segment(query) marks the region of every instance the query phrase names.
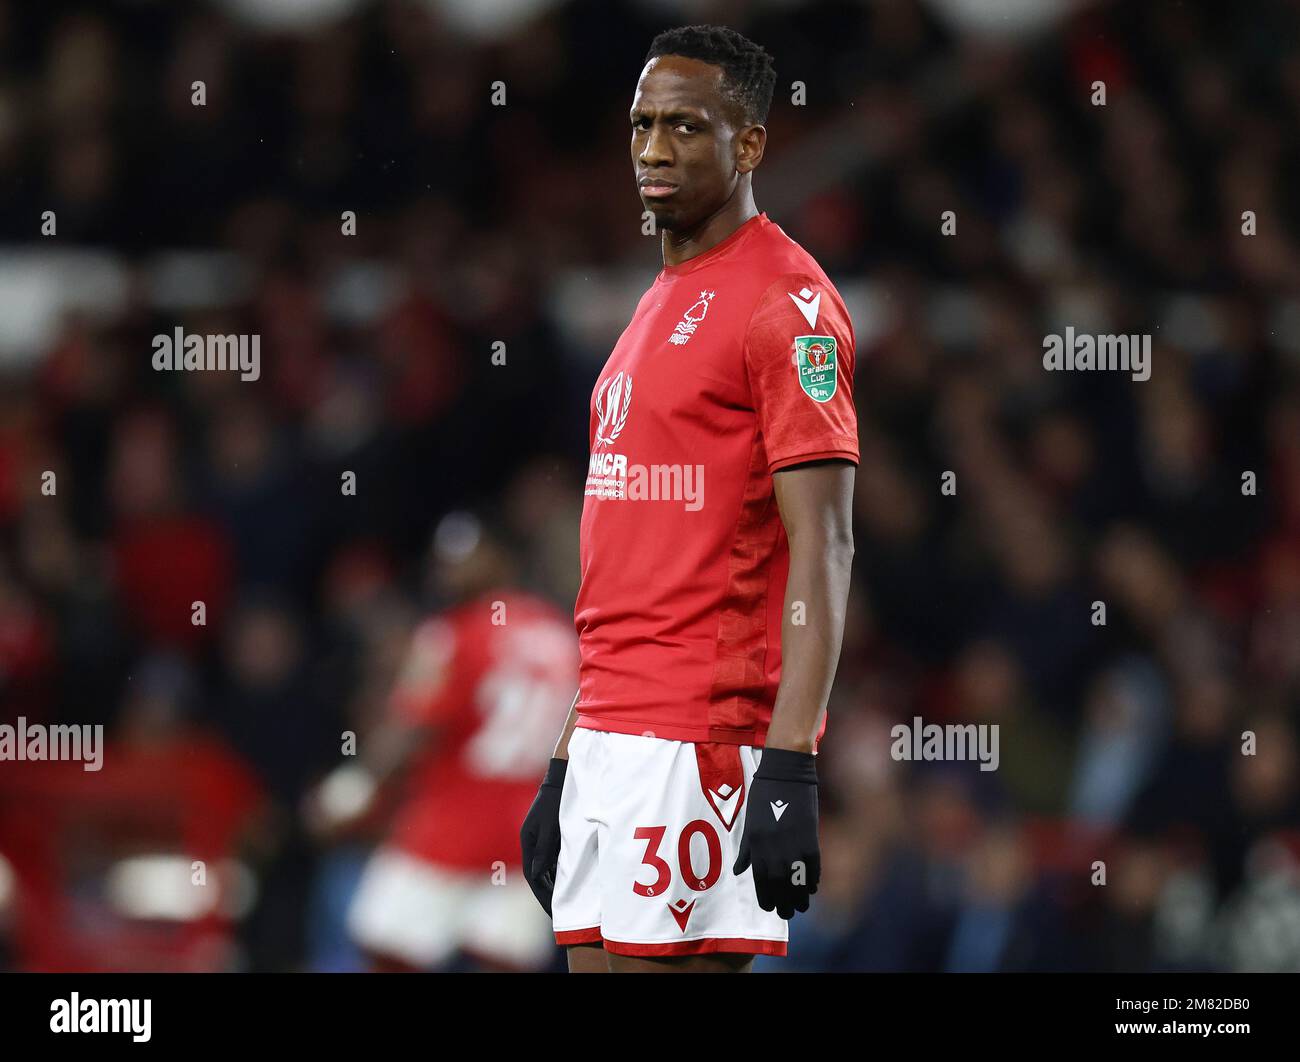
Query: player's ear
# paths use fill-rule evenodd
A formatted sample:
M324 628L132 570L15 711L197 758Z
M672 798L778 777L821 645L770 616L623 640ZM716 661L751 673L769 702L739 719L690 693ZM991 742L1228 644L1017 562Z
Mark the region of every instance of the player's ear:
M762 161L766 142L766 128L760 124L744 128L737 138L737 149L736 168L738 173L744 174L754 171Z

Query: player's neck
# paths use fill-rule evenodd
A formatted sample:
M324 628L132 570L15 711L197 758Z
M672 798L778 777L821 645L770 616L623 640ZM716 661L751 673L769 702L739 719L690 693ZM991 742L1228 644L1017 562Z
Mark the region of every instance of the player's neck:
M758 215L751 191L747 188L732 197L716 212L688 231L663 230L661 242L664 264L669 267L679 265L707 251L726 239L742 225Z

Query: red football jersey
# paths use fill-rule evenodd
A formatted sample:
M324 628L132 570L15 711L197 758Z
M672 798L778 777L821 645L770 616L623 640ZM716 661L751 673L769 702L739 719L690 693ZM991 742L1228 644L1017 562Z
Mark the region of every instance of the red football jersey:
M490 872L497 859L512 867L520 866L519 829L534 797L573 698L577 675L577 644L565 613L539 598L511 589L487 594L424 622L415 632L407 660L390 701L391 710L410 724L436 726L439 731L430 749L411 768L389 842L409 854L441 866Z
M771 475L782 468L823 457L858 461L857 422L853 403L854 333L841 297L812 257L761 213L714 247L678 266L666 266L645 294L597 380L590 407L590 457L581 527L581 585L574 612L581 650L579 726L686 741L763 744L781 673L781 633L789 554Z

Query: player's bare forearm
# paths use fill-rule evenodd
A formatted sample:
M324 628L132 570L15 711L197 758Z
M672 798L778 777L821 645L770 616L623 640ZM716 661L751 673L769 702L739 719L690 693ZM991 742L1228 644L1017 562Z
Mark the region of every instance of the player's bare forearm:
M580 690L575 696L553 754L553 758L568 760L568 747L571 736L576 726L577 714L576 708L580 694Z
M789 543L790 560L782 632L782 675L765 746L811 753L831 690L841 649L853 555L852 502L855 467L844 460L799 466L774 473L775 494Z
M309 828L319 836L331 836L355 826L371 813L382 788L405 771L417 751L429 749L437 739L437 728L387 721L367 735L360 745L357 759L337 766L304 795L303 812Z
M391 721L381 725L361 746L360 762L378 782L386 782L404 773L417 751L428 750L434 740L436 731L434 727L415 727Z

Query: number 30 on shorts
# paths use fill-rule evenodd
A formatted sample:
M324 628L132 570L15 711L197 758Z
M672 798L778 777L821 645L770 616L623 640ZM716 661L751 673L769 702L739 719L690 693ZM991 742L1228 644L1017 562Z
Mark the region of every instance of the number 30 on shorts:
M682 881L693 891L702 892L712 887L719 879L723 866L721 844L717 833L711 823L701 818L688 823L677 838L677 864ZM632 887L635 894L644 897L661 896L669 887L672 880L672 869L659 853L667 830L667 826L637 827L633 835L635 839L647 842L641 862L656 873L656 879L648 885L635 880ZM698 873L692 861L691 842L695 835L703 837L706 846L708 862L703 874Z

